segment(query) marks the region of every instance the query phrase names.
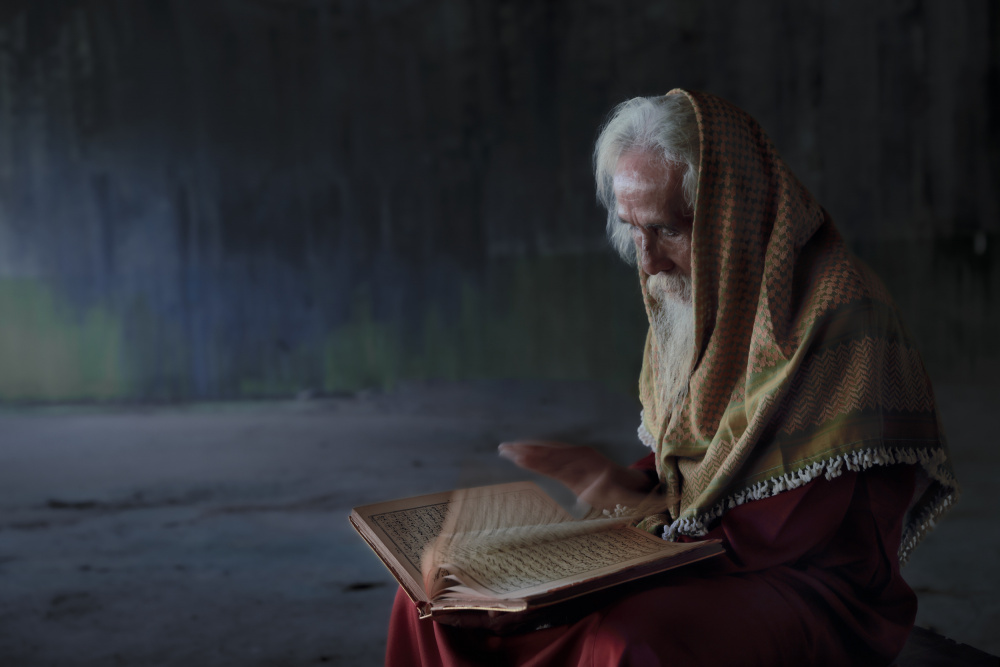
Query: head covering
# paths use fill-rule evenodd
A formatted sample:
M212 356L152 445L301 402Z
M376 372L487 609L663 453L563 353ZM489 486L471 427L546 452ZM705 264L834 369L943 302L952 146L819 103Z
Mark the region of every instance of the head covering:
M714 95L677 89L669 94L686 95L693 105L700 130L701 160L692 234L691 263L696 352L688 394L672 412L660 403L652 330L647 337L640 387L643 415L640 438L655 451L658 474L664 483L671 521L665 536L700 535L729 508L791 489L821 476L831 480L845 470L863 470L875 465L910 464L918 466L921 480L904 524L900 556L903 561L941 513L957 498L958 489L936 409L931 384L917 350L883 284L848 248L826 212L794 176L757 122L742 110ZM649 310L650 298L643 282L643 294Z

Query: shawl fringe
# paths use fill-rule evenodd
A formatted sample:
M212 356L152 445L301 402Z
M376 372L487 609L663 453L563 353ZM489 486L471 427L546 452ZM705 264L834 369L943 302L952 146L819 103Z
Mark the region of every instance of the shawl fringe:
M655 440L645 426L644 417L644 409L640 413L640 423L637 432L640 441L654 452L656 452Z
M846 470L858 472L877 466L900 464L920 465L930 478L940 485L933 498L905 522L898 552L900 564L905 564L914 549L935 525L937 520L957 501L958 492L956 480L945 466L947 455L943 447L932 450L898 447L883 447L873 446L837 455L809 464L798 470L764 480L729 495L708 510L689 517L678 518L665 529L663 539L675 542L678 535L701 537L708 533L708 526L730 509L748 502L774 496L784 491L797 488L821 476L828 480L838 477ZM653 438L642 424L639 428L639 436L643 443L655 450L651 443Z

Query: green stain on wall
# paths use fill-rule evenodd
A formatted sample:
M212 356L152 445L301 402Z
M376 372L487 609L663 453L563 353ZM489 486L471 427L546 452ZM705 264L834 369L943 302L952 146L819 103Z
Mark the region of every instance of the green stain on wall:
M508 378L590 379L628 393L635 392L647 324L634 270L606 253L492 259L478 274L455 278L455 285L424 284L415 308L374 301L378 285L363 286L335 299L350 301L346 321L307 336L289 328L288 312L279 310L266 330L240 331L224 319L169 309L138 293L83 308L42 280L0 278L0 401L69 402L103 400L183 401L199 398L290 397L305 389L332 392L385 389L405 380ZM972 241L946 255L937 244L865 246L862 253L888 282L923 349L932 374L969 376L974 359L982 375L997 364L988 341L996 339L996 318L986 304L1000 289L995 250L968 261ZM321 293L327 288L319 274L308 289ZM201 331L200 350L193 347L191 330ZM208 389L198 393L197 373ZM923 275L912 266L934 267Z
M406 372L402 373L404 337L400 326L394 326L376 321L372 315L371 299L367 289L362 288L355 294L351 318L347 323L328 335L323 355L324 365L324 391L350 391L371 387L388 387L395 383Z
M634 393L647 326L634 271L605 255L524 258L492 262L483 281L463 283L458 308L429 303L419 324L404 324L400 318L375 319L368 290L358 290L349 323L328 335L324 352L324 391L350 391L365 387L389 387L402 379L532 378L597 379L617 389Z
M404 380L512 378L596 379L622 391L634 392L646 326L634 271L605 254L495 259L478 276L465 278L451 289L425 292L416 314L387 311L388 305L375 303L370 285L345 296L351 300L348 319L324 334L283 346L245 345L224 338L221 329L210 331L201 357L212 371L212 398L289 397L304 389L335 392L391 387ZM193 372L193 350L181 324L165 319L141 296L118 299L116 309L99 305L84 310L39 280L0 279L0 401L189 400L195 397ZM294 340L293 333L278 328L266 334L255 332L258 340Z
M123 343L120 322L104 308L92 308L82 313L76 312L38 281L26 279L0 279L0 400L31 401L69 401L119 398L127 395L127 385L122 361Z

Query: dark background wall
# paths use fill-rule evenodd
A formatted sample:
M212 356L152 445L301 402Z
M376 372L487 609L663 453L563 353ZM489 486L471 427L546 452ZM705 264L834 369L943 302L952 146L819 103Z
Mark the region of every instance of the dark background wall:
M214 0L4 1L0 7L0 400L178 399L281 395L390 385L400 379L514 376L597 378L627 390L637 374L645 325L632 270L611 257L603 242L602 215L594 202L589 157L598 125L615 102L680 86L714 91L744 107L762 123L795 171L832 214L855 249L886 279L937 377L986 378L1000 368L1000 317L991 306L1000 286L1000 8L978 0L869 2L780 0L633 2Z

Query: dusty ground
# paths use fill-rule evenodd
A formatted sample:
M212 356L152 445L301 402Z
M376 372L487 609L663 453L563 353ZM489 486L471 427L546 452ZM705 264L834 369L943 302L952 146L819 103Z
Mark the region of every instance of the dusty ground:
M0 411L0 666L73 665L380 665L388 613L395 588L390 577L345 519L352 506L453 487L523 478L495 455L496 443L515 436L543 435L600 445L624 463L644 454L633 434L639 409L631 400L582 383L490 383L411 385L392 393L306 401L201 405L166 408L36 408ZM918 550L904 572L921 597L918 623L993 654L1000 654L1000 518L995 511L1000 457L990 426L1000 404L1000 390L950 384L937 388L965 494L960 504Z

